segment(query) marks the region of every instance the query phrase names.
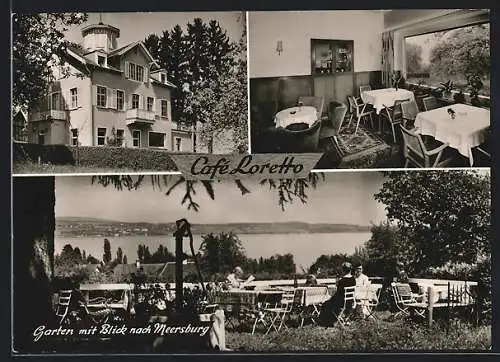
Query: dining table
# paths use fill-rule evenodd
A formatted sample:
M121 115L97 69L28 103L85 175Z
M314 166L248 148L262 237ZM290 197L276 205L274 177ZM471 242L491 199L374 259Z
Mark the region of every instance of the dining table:
M372 105L375 110L376 114L379 115L381 110L385 107L392 107L396 100L407 100L414 101L415 99L413 92L405 89L385 88L384 89L380 89L365 91L360 94L363 103L367 103Z
M287 108L280 111L275 115L275 123L276 127L280 127L285 128L291 124L300 123L306 123L309 127L315 123L318 119L317 112L316 108L311 106L294 106L296 107Z
M465 104L454 104L454 105L442 107L427 111L418 113L415 119L416 132L424 135L428 135L433 137L440 142L447 143L449 147L456 149L462 155L469 159L470 167L474 163L472 149L480 145L486 141L487 136L490 125L490 110Z

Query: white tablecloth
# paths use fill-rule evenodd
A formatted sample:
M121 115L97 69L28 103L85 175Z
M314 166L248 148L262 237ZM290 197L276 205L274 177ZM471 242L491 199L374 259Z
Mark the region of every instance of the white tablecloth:
M375 109L378 115L384 107L384 105L388 107L392 107L396 100L407 100L405 99L415 100L413 92L405 89L385 88L387 89L380 89L362 92L361 94L361 98L364 103L372 104Z
M459 153L469 158L471 167L473 163L472 148L480 145L485 141L487 130L490 125L490 110L463 104L456 104L451 106L443 107L424 112L420 112L415 119L415 126L421 134L433 136L436 139L444 143L449 143L450 147L457 149ZM455 119L451 118L447 111L450 108L455 111Z
M309 106L303 106L299 107L295 107L289 108L282 110L276 114L275 118L276 126L285 128L287 126L294 123L307 123L310 127L317 119L317 112L315 107Z

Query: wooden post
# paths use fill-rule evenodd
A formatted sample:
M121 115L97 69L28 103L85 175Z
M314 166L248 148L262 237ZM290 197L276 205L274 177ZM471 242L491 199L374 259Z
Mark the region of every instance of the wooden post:
M434 288L433 286L429 286L427 290L428 298L428 325L429 327L432 325L433 319L433 313L434 303L435 293Z

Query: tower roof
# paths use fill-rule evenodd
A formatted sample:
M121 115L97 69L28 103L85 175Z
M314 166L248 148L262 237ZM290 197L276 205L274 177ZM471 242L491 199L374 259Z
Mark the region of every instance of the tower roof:
M82 35L83 37L90 32L97 29L102 29L110 31L115 33L117 38L120 36L120 31L118 28L101 22L97 24L88 25L83 28L82 29Z

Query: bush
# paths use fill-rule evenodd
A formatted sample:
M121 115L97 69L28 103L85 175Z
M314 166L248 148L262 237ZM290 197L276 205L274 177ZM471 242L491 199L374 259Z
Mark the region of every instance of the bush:
M13 148L13 159L14 163L27 163L40 161L46 164L87 166L99 168L121 168L137 170L152 170L165 171L178 170L170 155L170 153L164 150L154 149L146 149L114 147L105 147L83 146L77 147L62 145L47 145L14 143Z

